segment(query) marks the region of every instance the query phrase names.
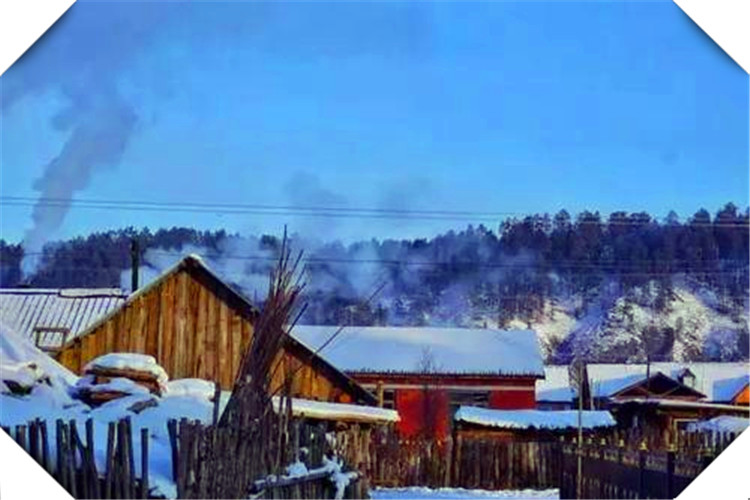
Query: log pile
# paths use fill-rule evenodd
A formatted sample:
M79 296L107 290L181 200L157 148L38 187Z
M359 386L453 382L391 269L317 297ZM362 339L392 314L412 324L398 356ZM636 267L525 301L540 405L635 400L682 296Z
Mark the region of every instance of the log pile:
M161 396L165 391L167 376L163 369L148 357L126 354L115 354L117 362L112 364L112 355L103 356L94 360L86 366L83 375L76 386L76 397L91 406L98 406L107 402L127 396L141 395L144 401L153 400L147 396ZM132 355L133 363L127 363Z

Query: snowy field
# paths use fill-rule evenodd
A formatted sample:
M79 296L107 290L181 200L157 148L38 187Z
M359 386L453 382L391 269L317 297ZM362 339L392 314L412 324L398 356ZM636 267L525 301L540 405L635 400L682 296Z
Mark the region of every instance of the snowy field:
M500 490L496 491L488 490L477 490L458 488L446 488L432 489L424 487L411 487L407 488L377 488L370 491L371 499L391 499L395 500L402 499L481 499L515 499L519 500L528 499L538 500L543 499L553 500L559 499L559 490L555 489L539 490Z

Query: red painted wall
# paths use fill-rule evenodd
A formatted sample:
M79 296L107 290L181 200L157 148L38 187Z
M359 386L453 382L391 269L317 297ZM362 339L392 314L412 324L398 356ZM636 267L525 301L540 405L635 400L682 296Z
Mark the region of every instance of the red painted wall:
M423 388L401 389L395 391L395 405L401 419L397 426L401 435L405 437L414 437L424 433L441 438L447 436L450 432L450 421L448 396L446 391L431 388L426 394Z
M398 430L403 437L415 437L423 433L442 439L449 435L451 431L451 418L448 391L433 388L426 393L422 387L412 389L396 389L395 394L395 404L401 420L397 425ZM528 391L512 390L506 390L490 391L488 406L495 409L534 409L536 404L533 384Z
M527 391L515 390L511 391L507 390L494 391L490 392L488 404L489 408L498 409L535 409L536 405L534 386L532 385Z

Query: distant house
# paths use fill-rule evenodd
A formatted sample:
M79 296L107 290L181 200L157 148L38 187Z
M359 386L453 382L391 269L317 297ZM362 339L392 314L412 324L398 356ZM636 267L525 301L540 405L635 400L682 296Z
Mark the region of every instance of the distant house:
M591 398L586 407L611 410L622 427L645 426L660 432L671 432L686 428L693 422L723 415L736 416L748 416L750 409L742 403L748 380L750 367L749 363L692 363L653 363L648 367L644 364L588 364L589 383L591 388ZM570 387L567 366L549 366L545 368L546 378L537 385L537 404L539 409L563 409L576 407L575 391Z
M0 320L14 331L26 337L43 350L53 353L59 351L62 346L82 333L92 324L107 314L120 307L127 300L127 293L119 289L104 288L84 289L74 288L66 289L0 288Z
M136 291L109 312L90 323L65 344L57 355L59 362L78 374L88 362L104 354L116 352L130 352L152 355L172 379L199 378L218 382L223 389L231 389L244 351L251 339L258 310L240 294L209 269L198 256L187 256L148 285ZM280 386L288 373L295 373L291 396L308 399L340 403L376 404L376 397L302 343L290 337L279 360L273 379L274 388Z
M659 373L670 378L675 382L701 393L705 397L697 399L703 402L722 404L734 404L735 399L741 402L741 394L750 376L750 364L746 362L721 363L717 362L656 362L647 367L645 363L623 364L602 364L596 363L587 365L593 405L599 407L609 402L616 396L623 396L622 391L634 385L644 382L648 371L653 375ZM537 406L541 409L563 409L575 407L575 395L568 378L568 367L564 365L545 366L545 378L538 383L536 389ZM659 394L648 394L653 397Z
M319 353L375 394L383 407L396 409L401 417L397 427L403 436L412 436L424 433L440 438L449 434L454 411L463 405L500 409L533 409L535 405L535 382L544 375L542 359L536 333L527 330L507 331L484 329L386 327L347 327ZM325 345L337 327L296 326L290 334L312 350Z

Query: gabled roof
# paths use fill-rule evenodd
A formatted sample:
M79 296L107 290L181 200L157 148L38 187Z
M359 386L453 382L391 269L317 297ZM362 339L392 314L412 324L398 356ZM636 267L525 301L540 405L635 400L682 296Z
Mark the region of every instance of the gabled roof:
M148 284L132 293L116 307L87 326L78 336L86 335L108 321L124 307L154 289L170 277L180 272L185 271L216 293L220 297L227 302L229 306L250 318L256 317L259 311L248 299L224 281L213 271L208 267L200 256L193 254L189 254L169 268Z
M431 371L438 374L491 375L532 377L539 378L543 376L544 370L540 348L535 332L528 330L511 330L407 327L345 327L334 341L322 350L321 355L340 368L350 373L421 373L420 364L427 352L434 366ZM308 326L296 325L291 333L294 338L312 348L319 348L337 331L335 326Z
M622 388L610 396L613 398L624 397L636 397L649 396L667 398L673 398L677 397L684 398L693 398L700 399L705 398L705 395L671 377L657 371L655 374L643 378L626 387Z
M91 325L104 316L120 307L126 301L127 293L119 289L107 288L82 289L78 288L64 289L47 289L12 288L8 289L0 289L0 319L17 333L34 341L35 328L63 328L69 330L68 340L74 338L86 331Z
M687 368L696 376L693 388L706 395L706 401L715 402L730 402L741 388L742 381L750 379L750 364L746 362L657 362L651 364L651 372L660 372L675 379ZM645 363L623 364L611 364L593 363L587 365L592 397L605 398L640 380L645 380L647 368ZM538 381L536 389L537 401L558 402L570 402L574 395L569 382L567 365L545 366L545 379Z
M133 293L115 309L88 326L79 336L85 335L95 330L115 315L118 311L155 288L171 276L183 271L188 272L194 278L209 288L231 307L247 318L253 320L258 316L259 310L246 298L212 271L198 255L190 254L168 269L146 286ZM288 335L287 348L299 356L310 360L313 366L325 373L330 377L351 390L359 400L372 404L376 404L377 398L336 367L318 355L311 349Z

